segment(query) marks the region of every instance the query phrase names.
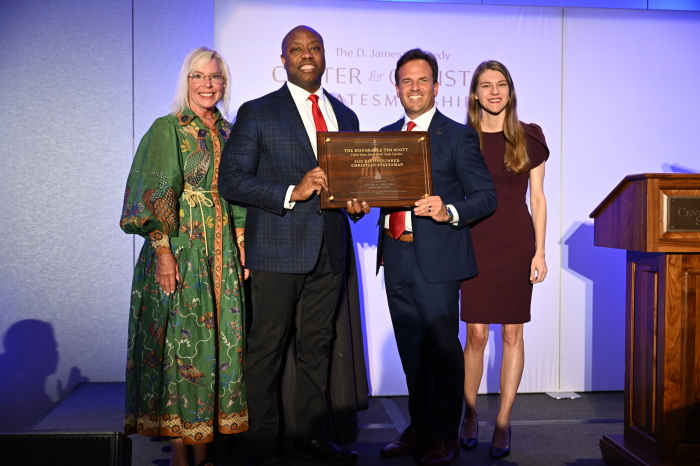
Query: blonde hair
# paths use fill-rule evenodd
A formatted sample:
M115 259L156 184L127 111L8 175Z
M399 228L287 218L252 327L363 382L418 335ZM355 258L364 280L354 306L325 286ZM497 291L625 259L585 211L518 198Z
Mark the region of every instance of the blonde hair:
M170 112L173 116L179 114L189 107L188 94L188 85L189 75L198 68L207 64L214 58L218 61L223 79L223 92L221 100L217 103L217 107L225 118L228 111L229 99L230 95L229 91L230 73L227 63L219 53L205 47L199 47L188 54L184 60L180 71L175 95L172 102Z
M480 75L488 69L502 73L507 82L509 94L508 102L504 110L505 116L503 131L506 142L506 151L504 157L504 168L518 174L527 173L530 169L530 160L527 149L526 135L517 115L517 100L512 77L504 65L494 60L489 60L481 63L474 71L470 86L468 109L468 119L467 124L476 129L481 140L483 141L481 125L482 108L477 97L477 91Z

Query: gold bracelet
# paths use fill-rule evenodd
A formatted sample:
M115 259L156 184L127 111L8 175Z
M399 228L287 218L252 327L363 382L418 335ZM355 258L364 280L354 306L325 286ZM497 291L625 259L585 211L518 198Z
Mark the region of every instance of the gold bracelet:
M236 240L237 244L239 247L243 245L244 241L244 234L239 234L238 236L237 234Z

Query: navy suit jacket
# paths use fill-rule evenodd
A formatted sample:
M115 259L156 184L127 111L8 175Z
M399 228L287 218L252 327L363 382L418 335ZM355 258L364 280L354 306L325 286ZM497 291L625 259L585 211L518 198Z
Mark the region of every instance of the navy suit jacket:
M298 201L292 210L283 209L284 199L289 185L297 185L307 172L318 166L309 138L286 82L280 89L260 98L244 103L239 109L236 120L222 154L219 177L220 181L219 191L225 199L247 205L245 244L246 268L251 270L286 273L309 273L316 264L324 235L327 245L331 268L335 274L345 267L347 219L344 210L321 210L319 197L315 195L305 201ZM332 105L340 131L359 131L359 122L355 113L330 94L326 93Z
M474 221L495 211L497 204L496 191L490 174L481 154L478 134L473 128L457 123L436 110L429 127L429 131L434 195L440 196L444 204L452 204L458 212L459 222L457 226L433 221L431 217L418 217L411 211L416 261L423 276L429 283L441 283L469 278L477 274L477 269L469 226ZM384 208L380 210L377 264L377 272L380 265L383 242L387 237L384 232L385 216L392 211ZM380 131L400 131L404 123L403 118Z

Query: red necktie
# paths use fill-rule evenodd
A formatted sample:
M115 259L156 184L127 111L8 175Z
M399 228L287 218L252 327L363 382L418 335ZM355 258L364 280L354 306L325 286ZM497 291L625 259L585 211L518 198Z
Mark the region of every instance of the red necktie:
M405 219L406 211L398 211L390 214L389 221L389 229L392 235L397 240L401 234L405 231ZM413 121L409 121L406 127L406 131L412 131L417 125Z
M315 125L317 131L328 131L325 120L318 104L319 95L312 94L307 98L312 101L312 112Z

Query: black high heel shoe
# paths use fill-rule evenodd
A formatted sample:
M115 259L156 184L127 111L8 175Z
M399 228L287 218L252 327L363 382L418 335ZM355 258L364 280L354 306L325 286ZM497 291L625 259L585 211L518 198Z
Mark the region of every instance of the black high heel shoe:
M504 449L493 446L493 438L492 440L492 444L490 448L490 455L492 459L496 460L504 458L509 456L511 448L511 426L509 425L507 430L508 436L508 446ZM495 438L497 431L503 429L500 429L496 426L494 430L494 438Z
M466 415L463 420L460 433L460 443L461 447L468 451L473 449L477 447L478 443L478 420L476 414L474 417L474 424L476 425L476 429L473 434L469 431L465 430L472 426L466 426L467 419ZM468 435L474 435L472 437Z

